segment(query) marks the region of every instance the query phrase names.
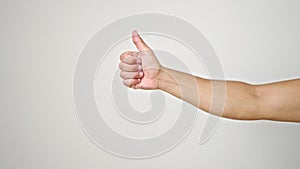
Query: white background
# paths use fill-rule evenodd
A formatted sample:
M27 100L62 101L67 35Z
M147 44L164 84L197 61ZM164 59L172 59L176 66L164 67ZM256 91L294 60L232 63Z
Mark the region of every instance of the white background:
M228 1L160 1L156 0L116 1L2 1L0 3L0 110L0 168L107 168L126 168L130 169L141 168L299 168L300 146L300 125L296 123L284 123L265 121L258 121L248 122L223 119L214 136L204 145L197 145L198 137L201 130L201 124L197 123L191 134L177 147L166 154L155 158L143 160L132 160L116 157L101 150L90 141L81 129L73 106L72 87L73 73L78 56L88 39L94 35L96 31L118 18L144 12L155 12L169 14L183 19L197 27L209 40L217 52L221 62L227 79L243 81L256 84L300 77L299 61L300 33L300 5L298 1L263 1L259 0L245 1L236 0ZM201 113L199 122L208 115Z

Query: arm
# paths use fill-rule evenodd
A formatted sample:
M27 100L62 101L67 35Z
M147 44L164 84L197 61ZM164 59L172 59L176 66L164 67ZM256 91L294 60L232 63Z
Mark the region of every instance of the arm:
M119 65L121 72L120 76L124 79L123 81L126 86L137 89L158 89L169 93L178 98L188 102L197 107L207 112L212 113L211 109L212 91L212 83L216 84L221 83L226 83L226 95L224 111L222 112L222 116L226 118L245 120L252 120L263 119L283 121L296 121L300 122L300 79L261 85L251 85L243 82L233 81L225 81L210 80L188 74L164 67L161 65L150 48L146 44L136 32L133 32L132 39L139 52L126 52L121 55L121 62Z
M260 85L251 85L243 82L233 81L225 81L226 85L226 97L224 110L222 116L226 118L245 120L253 120L264 119L280 121L291 121L300 122L300 79L292 80ZM158 89L162 90L188 102L207 112L210 112L210 110L212 95L211 83L218 83L214 80L209 80L198 77L192 75L167 68L162 67L162 73L160 73ZM183 88L194 90L199 90L200 95L199 100L193 100L191 96L187 95L181 93L182 89ZM197 84L197 88L190 84L191 79L195 80ZM190 78L190 80L186 79Z

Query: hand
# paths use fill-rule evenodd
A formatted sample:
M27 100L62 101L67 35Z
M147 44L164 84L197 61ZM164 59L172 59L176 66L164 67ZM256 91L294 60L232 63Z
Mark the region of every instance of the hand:
M158 89L158 82L160 73L162 67L159 62L152 50L146 44L138 34L136 31L132 31L132 40L139 52L134 52L130 51L124 52L120 57L121 62L119 63L119 67L121 71L120 76L123 80L123 84L128 87L136 89Z

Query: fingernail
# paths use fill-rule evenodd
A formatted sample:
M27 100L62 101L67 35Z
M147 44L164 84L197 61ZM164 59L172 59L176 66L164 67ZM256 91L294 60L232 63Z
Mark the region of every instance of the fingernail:
M137 35L137 33L138 35L137 30L133 30L132 34L135 35Z
M136 57L137 57L138 53L139 52L133 52L133 56Z

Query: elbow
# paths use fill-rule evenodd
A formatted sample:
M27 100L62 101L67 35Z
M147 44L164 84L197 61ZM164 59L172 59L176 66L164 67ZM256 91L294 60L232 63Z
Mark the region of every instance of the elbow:
M266 92L267 92L263 86L262 85L258 85L246 84L247 88L247 105L243 106L245 108L240 111L240 116L247 120L263 120L268 119L267 113L268 111L266 106Z
M256 119L265 120L271 120L273 119L272 115L280 109L280 103L279 105L275 95L272 92L266 85L254 85L253 88L253 95L255 102L255 109L256 115L258 118Z

